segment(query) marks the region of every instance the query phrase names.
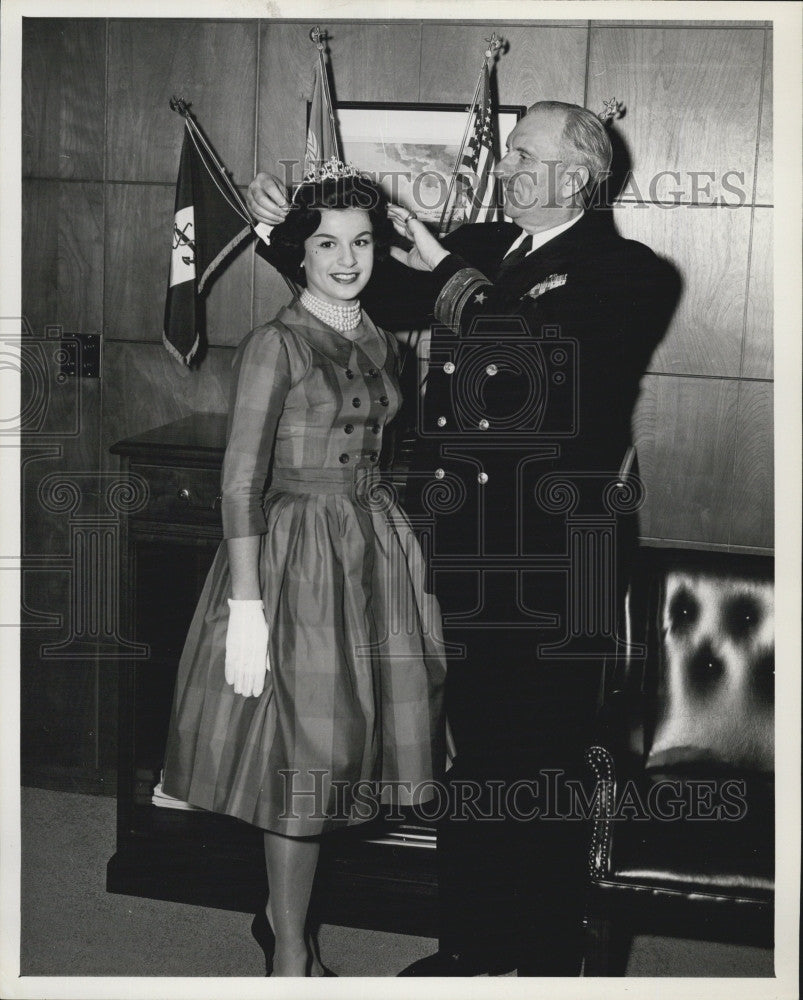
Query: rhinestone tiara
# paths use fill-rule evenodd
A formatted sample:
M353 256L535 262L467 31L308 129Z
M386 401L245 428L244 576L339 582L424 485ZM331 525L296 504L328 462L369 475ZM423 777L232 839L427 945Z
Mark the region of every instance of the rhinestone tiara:
M351 163L346 163L333 155L328 160L318 162L303 175L302 183L318 183L330 179L336 180L360 175L359 169Z
M320 183L327 180L337 180L361 176L361 170L351 163L346 163L334 155L328 159L317 163L303 175L301 182L296 186L291 200L293 201L303 184Z

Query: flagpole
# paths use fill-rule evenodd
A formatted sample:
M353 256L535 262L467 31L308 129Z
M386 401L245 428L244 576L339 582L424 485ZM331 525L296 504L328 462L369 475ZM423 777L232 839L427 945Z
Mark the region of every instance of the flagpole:
M467 110L466 124L462 140L455 160L446 198L438 227L438 235L442 236L447 212L449 208L452 194L459 171L468 137L473 121L474 115L482 84L483 71L481 68L471 105Z
M229 177L225 167L218 158L214 150L197 124L192 113L189 109L190 105L182 98L173 97L169 103L171 109L182 116L193 135L200 141L215 168L219 173L229 192L235 200L245 222L251 226L252 220L242 197Z
M315 44L318 52L319 68L323 93L328 113L330 133L333 152L338 159L342 159L338 141L336 123L325 61L325 42L327 38L327 33L317 26L309 32L310 40Z
M438 233L439 237L443 235L444 223L449 220L454 210L453 206L448 216L451 198L462 160L483 82L483 77L486 67L490 70L491 63L502 44L502 40L494 31L490 39L484 39L489 44L484 54L483 64L480 70L473 99L468 111L463 137L454 165L444 205L438 227Z
M244 222L254 231L256 227L253 220L242 197L230 178L225 168L212 147L197 124L191 111L189 103L182 98L172 97L169 103L170 109L181 115L194 137L198 139L227 188L237 204ZM283 279L294 298L298 298L298 290L295 285L286 275L282 274Z

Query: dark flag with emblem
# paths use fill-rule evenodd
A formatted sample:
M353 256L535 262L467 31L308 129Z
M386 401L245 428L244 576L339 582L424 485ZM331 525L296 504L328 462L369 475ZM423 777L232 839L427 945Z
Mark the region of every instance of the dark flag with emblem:
M483 66L480 90L477 100L470 112L474 119L470 126L471 136L465 146L456 177L457 205L462 207L464 215L463 222L474 223L501 220L502 215L498 197L496 180L493 171L496 163L494 118L492 111L490 73L487 63ZM442 235L454 213L450 211L441 222Z
M201 311L199 297L230 253L253 233L249 216L237 199L236 191L214 161L211 149L190 120L185 118L185 132L177 184L172 237L172 252L165 312L163 340L170 354L189 365L198 348Z

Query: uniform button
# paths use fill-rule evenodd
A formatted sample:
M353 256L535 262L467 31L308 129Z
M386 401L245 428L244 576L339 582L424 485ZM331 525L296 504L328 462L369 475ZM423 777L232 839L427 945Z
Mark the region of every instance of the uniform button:
M369 457L369 460L373 463L377 461L378 457L378 453L376 452L371 452L368 457Z
M483 485L487 483L489 478L487 473L483 472L480 472L477 477L477 480L480 485Z
M354 408L359 408L361 405L361 401L358 397L354 397L352 401L352 404Z
M389 398L384 395L379 398L380 405L387 407L389 404Z
M378 371L374 368L370 368L368 372L369 377L374 378L378 377Z
M443 479L445 476L445 470L441 468L437 468L434 472L435 479Z
M347 464L349 461L349 455L345 453L344 453L339 456L339 460L341 464Z
M437 418L437 425L438 427L442 427L446 426L447 422L447 421L446 417L442 416L441 416Z
M447 375L451 375L455 370L455 365L452 361L447 361L443 366L443 370Z
M486 374L489 376L495 376L498 372L498 367L493 363L486 366Z
M346 369L345 373L345 377L350 380L354 378L354 372L350 369Z
M481 418L478 425L480 429L485 430L489 429L490 425L489 421L485 418Z
M350 423L347 423L344 428L345 433L350 434L354 431L354 425Z
M381 428L380 424L376 423L372 426L371 431L376 435L380 434Z

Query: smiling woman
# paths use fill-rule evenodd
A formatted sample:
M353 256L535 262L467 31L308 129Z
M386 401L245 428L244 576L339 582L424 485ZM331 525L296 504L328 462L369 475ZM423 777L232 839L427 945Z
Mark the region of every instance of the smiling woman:
M324 301L335 304L345 301L353 301L368 281L373 267L373 238L370 220L364 210L351 208L339 211L331 210L322 210L320 227L305 243L305 255L304 266L308 291Z
M164 768L163 791L194 805L240 818L263 829L270 898L251 928L274 975L326 975L308 933L307 912L322 832L372 819L381 803L411 805L444 774L446 755L442 701L445 672L438 602L425 591L423 556L405 516L379 482L378 465L384 427L400 407L396 340L373 325L357 299L371 276L375 255L384 255L392 232L383 198L374 186L357 175L301 185L286 219L271 235L276 264L305 286L302 296L248 336L238 348L222 483L223 542L206 580L179 665Z
M382 190L365 177L359 175L318 183L304 183L296 190L288 216L271 232L271 260L283 273L325 299L330 294L339 302L356 298L370 277L374 260L385 260L393 234L393 228L387 217L387 200ZM350 279L341 283L322 277L323 283L312 289L311 282L317 282L322 268L330 274L364 274L363 280ZM347 245L352 248L355 258L349 254L344 262L339 256Z

